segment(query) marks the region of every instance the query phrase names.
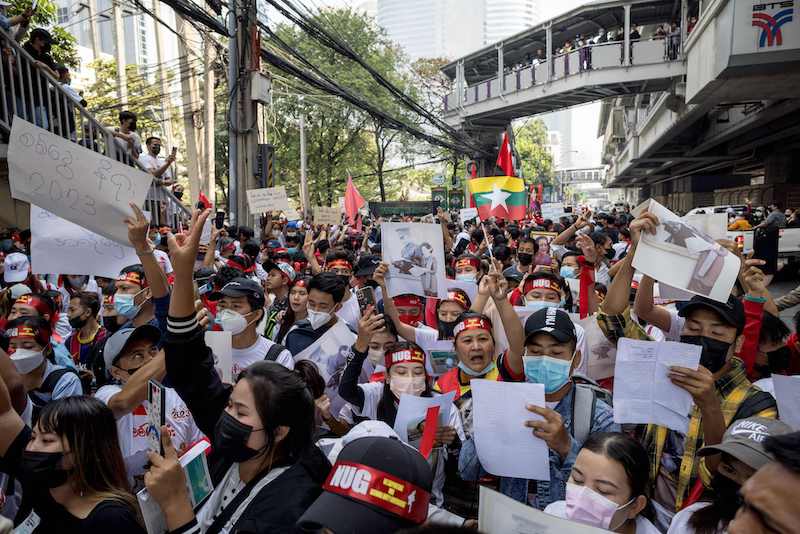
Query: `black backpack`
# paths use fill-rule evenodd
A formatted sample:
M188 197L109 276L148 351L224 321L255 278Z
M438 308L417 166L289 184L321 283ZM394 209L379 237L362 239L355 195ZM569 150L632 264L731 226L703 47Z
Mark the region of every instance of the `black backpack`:
M266 361L276 361L280 354L286 349L282 344L274 343L268 350L264 359Z
M580 374L574 374L572 378L575 389L573 397L572 416L571 434L579 444L583 444L591 432L591 428L596 409L597 399L600 399L610 406L612 406L612 393L601 387L593 380Z

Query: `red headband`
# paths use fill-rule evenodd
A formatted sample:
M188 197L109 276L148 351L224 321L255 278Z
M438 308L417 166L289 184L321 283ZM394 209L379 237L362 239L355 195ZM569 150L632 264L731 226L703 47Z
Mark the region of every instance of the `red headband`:
M135 272L126 272L128 273L121 274L117 277L116 281L123 282L128 282L133 283L137 285L142 288L147 288L147 283L142 274Z
M419 296L411 294L401 294L393 297L393 301L396 306L422 306L422 300Z
M341 259L335 259L326 263L327 270L330 270L334 268L342 268L347 269L352 271L352 265L347 260Z
M420 363L425 365L425 354L422 350L415 346L410 347L397 350L391 350L386 352L385 357L385 364L387 369L390 369L394 364L403 363Z
M51 331L47 328L41 328L25 325L14 327L6 330L5 335L9 338L26 338L35 340L40 346L48 346L51 335Z
M470 317L463 320L455 326L453 331L455 339L461 332L468 330L481 329L486 330L491 333L492 331L492 323L488 318L482 317Z
M448 291L448 297L441 302L453 301L461 305L465 310L470 307L469 300L465 293L458 291Z
M308 287L308 281L303 278L299 278L292 283L292 287Z
M232 259L228 259L226 263L228 267L236 269L245 273L251 273L255 271L255 265L251 265L250 267L246 267L242 264Z
M423 523L427 518L430 493L424 489L403 480L396 476L362 464L344 461L337 461L323 486L324 491L336 494L361 502L375 506L394 515L417 524Z
M472 266L476 269L480 269L480 260L472 257L462 258L457 260L455 266L457 270L460 267Z
M28 294L19 297L14 303L34 307L41 317L46 314L52 315L54 311L50 309L50 307L43 299L36 295Z
M527 279L524 286L523 290L523 294L526 294L531 291L538 288L549 289L561 293L563 288L559 283L549 278L543 278Z

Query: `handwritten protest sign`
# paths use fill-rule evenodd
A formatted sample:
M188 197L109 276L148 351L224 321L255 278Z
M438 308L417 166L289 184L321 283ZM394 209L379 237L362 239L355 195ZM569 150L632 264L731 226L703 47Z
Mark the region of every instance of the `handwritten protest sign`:
M313 209L314 217L314 221L316 224L337 225L341 222L342 210L335 207L315 206Z
M115 278L123 267L141 263L132 247L122 245L66 220L35 205L30 206L31 247L31 261L33 274L87 274Z
M278 187L255 189L246 191L249 209L253 213L261 213L273 211L288 211L290 208L284 186L276 186Z
M128 245L127 228L123 221L125 217L132 215L129 203L143 204L153 177L148 174L80 146L16 117L12 129L8 155L9 178L12 197L38 206L60 217L119 243Z
M478 217L478 213L477 208L462 208L459 214L460 220L462 224L469 220L474 219Z

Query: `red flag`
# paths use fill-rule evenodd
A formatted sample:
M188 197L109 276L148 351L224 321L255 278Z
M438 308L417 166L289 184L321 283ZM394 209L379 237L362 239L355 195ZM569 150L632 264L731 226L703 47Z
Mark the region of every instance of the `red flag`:
M213 207L212 203L209 200L202 191L199 194L198 203L202 204L204 210L205 209L209 209Z
M502 169L505 176L515 177L512 154L508 133L504 132L502 144L497 159L496 166Z
M543 200L543 183L539 183L537 187L537 193L536 198L538 203L541 204Z
M345 194L344 204L345 212L351 224L353 223L357 214L359 209L365 205L365 201L358 191L353 183L351 175L348 178Z

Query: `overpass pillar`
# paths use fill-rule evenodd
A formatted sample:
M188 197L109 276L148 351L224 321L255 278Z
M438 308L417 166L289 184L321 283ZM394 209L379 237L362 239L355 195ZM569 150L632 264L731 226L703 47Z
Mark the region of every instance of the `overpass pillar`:
M502 96L505 89L504 59L503 44L502 41L496 44L497 54L498 69L497 74L498 80L498 84L500 95Z
M546 40L547 56L546 54L547 62L546 77L545 82L549 82L552 78L553 68L553 55L552 22L549 22L546 27Z
M630 44L631 22L631 5L627 3L624 7L624 66L630 66L631 62L630 63L631 42Z

